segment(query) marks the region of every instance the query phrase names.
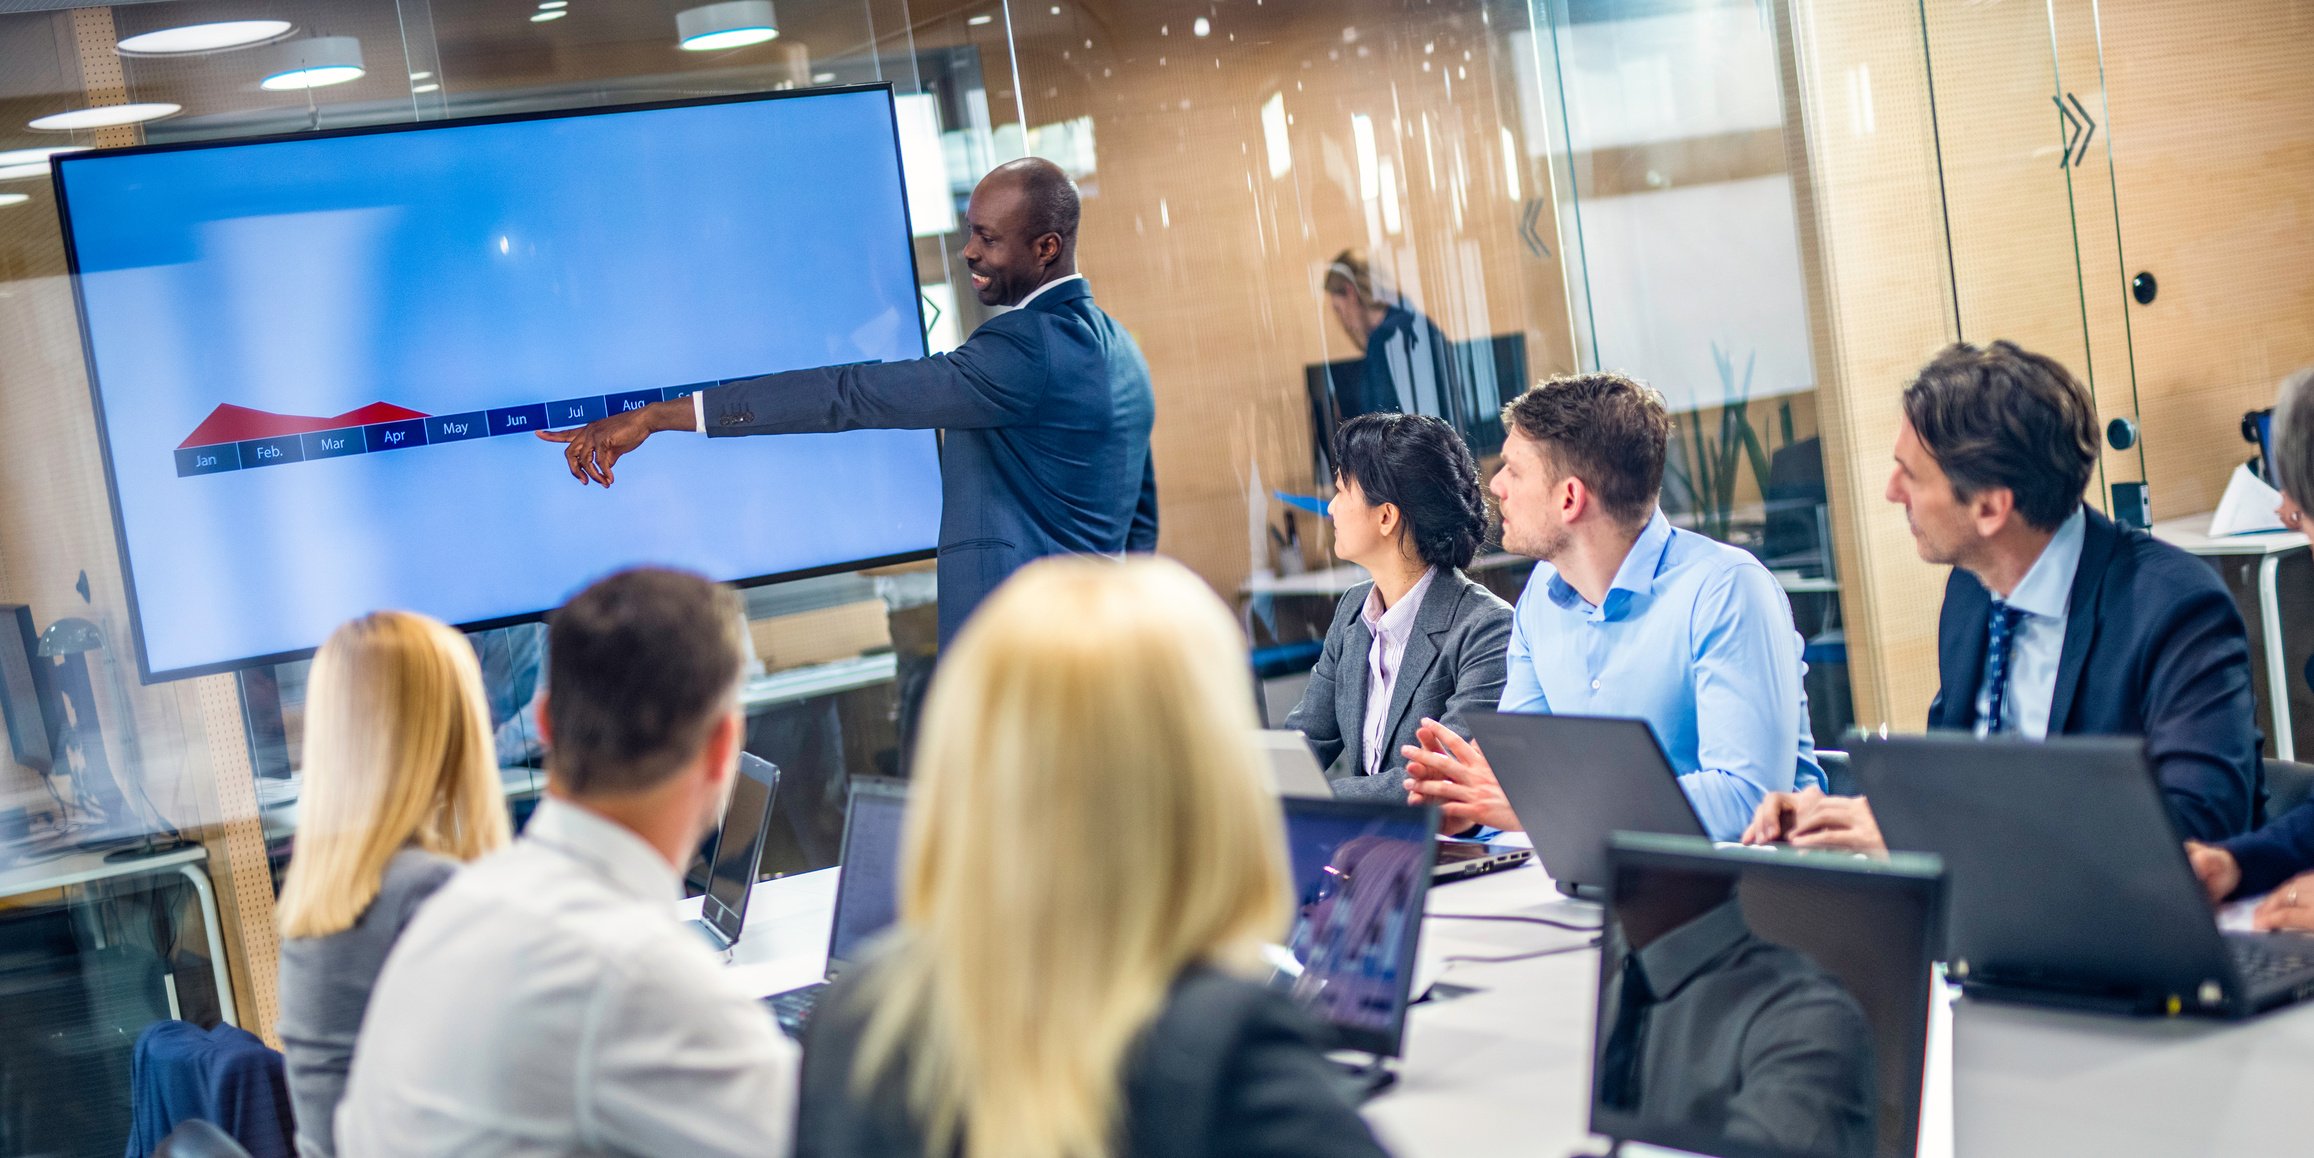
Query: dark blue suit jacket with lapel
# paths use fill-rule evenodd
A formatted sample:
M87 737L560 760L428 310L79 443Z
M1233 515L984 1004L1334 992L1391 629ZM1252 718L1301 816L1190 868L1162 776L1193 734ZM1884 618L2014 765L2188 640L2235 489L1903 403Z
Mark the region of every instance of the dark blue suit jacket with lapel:
M1126 331L1095 305L1087 282L1075 280L1050 288L1022 307L986 320L958 350L924 359L800 370L721 384L702 393L707 432L714 436L826 432L874 428L942 428L943 510L938 555L940 641L945 646L975 606L1016 569L1041 556L1068 553L1112 554L1155 550L1158 510L1149 441L1155 405L1146 361Z
M2047 734L2142 736L2181 837L2214 842L2246 831L2260 822L2264 796L2261 736L2257 729L2246 629L2232 598L2212 567L2198 558L2088 510L2079 566L2073 584ZM1955 567L1948 581L1939 626L1940 691L1929 710L1929 728L1972 729L1976 722L1976 695L1983 674L1991 596L1975 576Z

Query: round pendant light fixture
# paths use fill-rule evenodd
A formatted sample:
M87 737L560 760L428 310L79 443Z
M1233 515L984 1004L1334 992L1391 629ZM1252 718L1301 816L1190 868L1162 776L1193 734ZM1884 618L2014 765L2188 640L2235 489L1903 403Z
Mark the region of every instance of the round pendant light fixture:
M205 23L157 30L128 37L115 44L116 54L126 57L162 57L211 53L259 45L282 39L293 31L292 22L282 20L246 20Z
M366 74L358 38L338 36L314 36L284 42L272 49L272 62L260 84L266 91L299 91L345 83L362 78Z
M728 0L680 11L677 16L679 47L687 51L705 52L744 47L775 39L779 35L772 0Z
M171 116L181 111L183 106L174 103L150 102L100 106L66 111L37 118L27 123L34 130L61 132L115 127L146 122Z

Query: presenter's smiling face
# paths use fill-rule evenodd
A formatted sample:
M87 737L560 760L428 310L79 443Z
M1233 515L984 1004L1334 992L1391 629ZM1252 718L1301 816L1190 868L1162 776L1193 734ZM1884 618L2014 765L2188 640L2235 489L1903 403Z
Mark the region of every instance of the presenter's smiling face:
M983 182L972 195L965 214L969 237L961 253L977 297L985 306L1014 305L1043 282L1046 267L1059 257L1060 237L1051 233L1036 235L1032 231L1027 197L1017 183L991 180Z

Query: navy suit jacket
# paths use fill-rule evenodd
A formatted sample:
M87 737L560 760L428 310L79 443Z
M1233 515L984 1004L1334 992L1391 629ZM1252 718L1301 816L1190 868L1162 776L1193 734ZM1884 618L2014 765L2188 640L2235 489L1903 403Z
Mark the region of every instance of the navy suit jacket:
M2047 734L2142 736L2180 836L2214 842L2246 831L2259 822L2263 799L2262 739L2257 729L2246 630L2235 603L2214 570L2196 557L2088 510L2080 563L2073 584ZM1940 691L1929 710L1929 728L1972 729L1976 722L1976 695L1983 674L1991 596L1974 575L1955 567L1947 584L1939 626Z
M1080 280L1053 287L1022 307L988 319L957 350L921 360L815 368L720 384L703 392L703 414L710 436L826 432L874 428L942 428L943 509L938 550L939 638L945 646L977 604L1015 570L1038 557L1066 553L1114 554L1155 550L1158 509L1149 442L1155 407L1147 363L1130 336L1094 303L1088 284Z

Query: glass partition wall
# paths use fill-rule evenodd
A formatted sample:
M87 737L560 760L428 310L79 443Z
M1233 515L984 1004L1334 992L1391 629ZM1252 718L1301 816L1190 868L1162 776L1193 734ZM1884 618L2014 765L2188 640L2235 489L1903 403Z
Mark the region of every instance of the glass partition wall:
M172 0L100 8L36 2L0 15L0 151L202 140L858 82L894 85L928 340L950 350L988 316L960 276L961 215L974 183L994 164L1031 152L1076 177L1085 196L1079 267L1150 360L1163 552L1186 562L1243 612L1274 721L1291 706L1338 596L1361 576L1335 559L1318 505L1332 488L1325 441L1342 417L1371 409L1417 408L1455 423L1492 471L1501 401L1541 376L1585 368L1625 369L1661 388L1680 416L1666 505L1680 522L1758 552L1786 585L1809 644L1818 739L1829 745L1847 724L1845 671L1773 24L1750 5L1481 0L1307 4L1268 0L780 0L774 38L736 36L686 51L683 3ZM37 1002L1 1001L0 1079L0 1152L113 1153L126 1127L126 1045L146 1022L172 1016L272 1031L274 877L295 835L305 663L147 686L139 684L70 288L43 157L0 165L0 494L0 591L58 672L85 671L86 688L32 707L54 742L45 754L19 744L0 795L0 975ZM831 864L850 777L904 772L898 715L929 681L936 590L923 565L751 590L750 747L785 770L766 872ZM542 787L535 719L540 628L479 633L509 795L519 816ZM1435 372L1368 379L1365 326L1328 302L1328 272L1342 269L1375 306L1425 317ZM123 53L128 38L214 21L287 20L284 40L179 56ZM183 834L190 846L69 883L73 870L146 833ZM175 105L157 119L57 132L30 125L59 111ZM1526 561L1490 554L1479 573L1507 598L1525 581ZM292 53L318 83L281 87Z

